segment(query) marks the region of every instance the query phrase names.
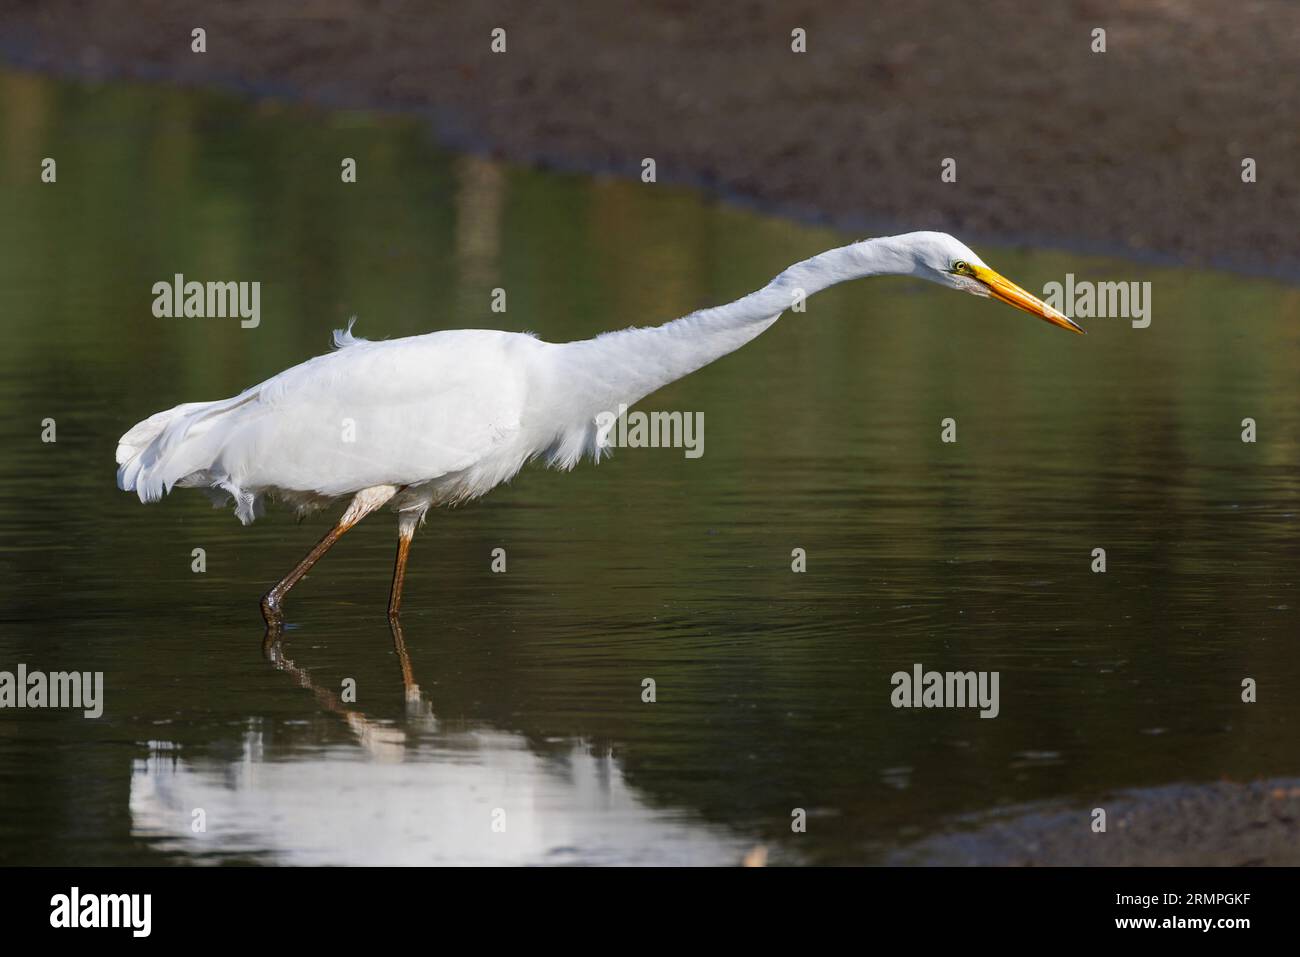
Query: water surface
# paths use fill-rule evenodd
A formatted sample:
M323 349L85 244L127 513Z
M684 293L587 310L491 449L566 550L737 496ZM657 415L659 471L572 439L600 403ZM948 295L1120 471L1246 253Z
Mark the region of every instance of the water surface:
M1153 282L1151 328L1097 319L1079 339L1000 306L898 278L856 283L821 294L741 351L649 398L642 408L705 413L705 455L635 448L567 475L531 468L479 504L434 514L416 540L403 610L408 677L383 615L396 531L387 513L363 522L291 595L282 657L263 658L257 599L324 531L279 512L247 529L191 491L147 507L113 487L115 439L146 414L185 401L222 398L327 348L330 331L358 315L357 333L379 339L465 326L530 331L557 341L669 318L752 291L790 262L855 238L717 205L685 190L520 170L440 151L417 123L132 86L86 87L0 73L0 568L0 669L104 671L107 705L98 721L67 712L0 712L0 859L7 863L732 863L760 844L779 862L878 862L956 827L971 815L1017 805L1087 809L1112 791L1297 773L1300 657L1296 650L1300 293L1285 285L1026 249L980 249L987 261L1031 289L1065 276ZM892 709L890 675L919 662L929 669L1000 671L1001 715ZM153 317L151 286L174 276L261 281L262 323ZM58 159L58 184L38 181L45 156ZM1258 680L1259 703L1240 702L1241 678ZM357 159L358 183L340 183L341 158ZM958 442L939 442L942 418L957 419ZM1095 547L1107 549L1107 573L1089 572ZM507 549L507 573L490 571L492 549ZM1259 442L1240 441L1245 416L1258 422ZM791 833L793 808L808 811L807 833ZM807 573L791 572L792 549L807 550ZM490 311L493 289L507 290L507 312ZM57 443L40 441L46 418L57 421ZM642 702L643 679L656 680L657 702Z

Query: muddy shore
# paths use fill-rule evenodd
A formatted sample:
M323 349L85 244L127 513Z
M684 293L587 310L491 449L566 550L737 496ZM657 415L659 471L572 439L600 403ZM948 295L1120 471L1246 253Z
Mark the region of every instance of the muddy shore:
M1105 831L1094 830L1095 810L1050 811L1030 809L1008 810L973 821L894 853L892 864L1032 866L1300 866L1300 779L1278 779L1248 783L1222 782L1200 785L1178 785L1122 792L1099 798L1098 807L1106 812Z
M123 77L218 87L330 105L409 111L429 118L443 142L523 162L639 177L645 157L655 159L658 181L691 183L804 218L825 220L863 232L939 227L974 241L996 238L1300 277L1300 180L1293 174L1300 165L1300 5L1279 0L1075 0L1059 3L995 0L972 6L943 0L894 4L611 2L357 3L352 0L214 5L193 0L0 2L0 57L11 66L89 78ZM191 51L191 29L206 29L206 53ZM1240 164L1255 159L1258 181L1243 184ZM956 160L956 183L940 179L944 159ZM491 51L492 30L505 29L505 53ZM806 31L806 53L791 50L795 29ZM1106 30L1106 53L1092 52L1097 28Z

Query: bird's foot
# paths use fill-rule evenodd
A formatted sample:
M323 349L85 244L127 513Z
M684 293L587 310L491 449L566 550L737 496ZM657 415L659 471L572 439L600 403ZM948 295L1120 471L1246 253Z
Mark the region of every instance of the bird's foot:
M268 593L261 599L261 610L266 626L266 630L263 642L263 652L269 658L274 660L279 648L279 643L283 635L283 617L281 609L281 598L273 591Z
M268 628L279 630L283 628L282 598L273 589L261 598L261 609L264 620Z

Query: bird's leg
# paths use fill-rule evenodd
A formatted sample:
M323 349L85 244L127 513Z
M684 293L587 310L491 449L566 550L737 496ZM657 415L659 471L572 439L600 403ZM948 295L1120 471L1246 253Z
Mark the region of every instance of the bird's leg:
M414 679L412 664L406 646L400 621L396 616L389 618L389 623L395 651L398 658L402 676L404 696L409 712L413 709L417 712L422 712L420 690Z
M283 625L282 603L286 594L316 563L342 535L367 515L390 500L398 491L397 486L376 486L360 491L354 498L338 522L308 553L300 563L263 596L261 603L262 613L268 627L268 636L279 633Z
M282 604L285 595L314 565L351 526L340 522L328 532L294 568L262 597L261 602L262 613L269 629L278 632L283 623Z
M389 623L397 656L401 667L408 727L414 729L437 730L438 722L431 705L423 696L419 687L415 682L410 657L407 651L400 621L396 618L391 618Z
M389 622L396 622L399 616L402 591L409 551L419 516L417 512L402 512L399 519L399 538L388 609Z

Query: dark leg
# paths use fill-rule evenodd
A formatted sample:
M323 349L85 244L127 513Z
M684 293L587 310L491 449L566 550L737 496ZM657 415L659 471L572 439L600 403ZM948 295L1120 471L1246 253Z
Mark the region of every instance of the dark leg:
M412 665L405 643L400 621L394 616L389 622L395 650L399 661L403 682L404 696L408 703L419 700L419 689L414 680Z
M377 486L358 493L336 525L311 550L297 566L262 597L261 604L262 612L268 628L268 638L279 633L283 626L282 604L286 594L316 563L342 535L368 514L388 501L398 490L392 486Z
M268 627L278 628L284 623L281 609L284 596L314 565L345 532L348 528L340 524L330 530L313 548L300 563L263 596L261 603L262 612Z
M409 551L418 519L403 514L399 522L399 539L388 609L389 620L395 622L399 616L402 591Z

